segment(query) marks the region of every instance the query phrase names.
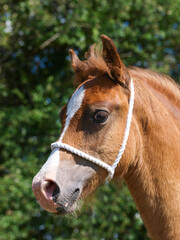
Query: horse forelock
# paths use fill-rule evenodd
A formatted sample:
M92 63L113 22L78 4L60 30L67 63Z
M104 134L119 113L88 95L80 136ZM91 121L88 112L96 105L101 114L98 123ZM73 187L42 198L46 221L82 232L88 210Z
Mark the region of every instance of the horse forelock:
M96 44L94 44L90 49L89 51L85 53L85 59L87 60L82 61L83 63L83 67L80 72L76 73L75 71L75 83L78 84L83 82L88 79L100 76L105 74L112 78L109 68L106 63L103 57L102 53L102 49L101 45L96 46Z

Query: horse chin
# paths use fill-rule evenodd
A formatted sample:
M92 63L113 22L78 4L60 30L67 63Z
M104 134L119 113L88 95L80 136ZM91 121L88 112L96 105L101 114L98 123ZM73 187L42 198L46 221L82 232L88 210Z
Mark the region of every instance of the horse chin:
M56 211L58 212L54 213L54 215L63 216L73 215L80 209L80 205L78 200L75 202L70 206L64 207L60 206L56 208Z

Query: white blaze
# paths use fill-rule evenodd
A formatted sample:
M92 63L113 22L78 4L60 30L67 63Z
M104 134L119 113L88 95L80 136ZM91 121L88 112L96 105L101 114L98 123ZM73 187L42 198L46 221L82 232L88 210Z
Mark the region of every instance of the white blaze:
M53 169L58 169L59 161L59 150L60 149L57 148L53 149L49 157L45 163L42 167L37 175L39 176L37 177L43 178L43 177L46 172L50 172L55 170Z
M62 142L62 140L66 131L67 130L71 120L75 114L80 108L82 104L83 99L85 94L85 91L84 86L81 86L80 88L75 91L70 100L67 106L66 119L66 121L65 126L58 142ZM58 169L59 161L60 160L59 153L59 148L54 148L45 164L43 166L40 171L41 173L44 172L44 173L48 171L52 168L54 169L54 168Z
M62 142L63 137L69 125L71 120L75 114L80 108L82 104L83 99L85 94L85 91L84 86L81 86L80 88L75 91L70 100L67 106L67 110L66 115L67 116L65 126L60 138L58 142Z

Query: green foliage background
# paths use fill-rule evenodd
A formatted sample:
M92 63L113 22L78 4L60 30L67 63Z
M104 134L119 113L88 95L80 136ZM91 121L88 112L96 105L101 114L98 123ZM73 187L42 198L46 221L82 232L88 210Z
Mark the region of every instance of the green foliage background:
M18 0L0 0L0 7L0 240L39 239L47 240L78 239L110 240L112 239L131 240L148 239L144 226L126 186L105 185L99 189L92 203L75 216L67 218L55 217L39 208L31 189L32 179L50 154L50 143L56 140L60 132L59 109L67 101L73 90L72 78L73 74L70 67L70 58L68 54L69 48L74 48L82 59L84 53L92 43L100 41L100 35L105 34L114 39L122 59L127 66L134 65L160 71L169 74L178 82L180 78L180 0L99 0Z

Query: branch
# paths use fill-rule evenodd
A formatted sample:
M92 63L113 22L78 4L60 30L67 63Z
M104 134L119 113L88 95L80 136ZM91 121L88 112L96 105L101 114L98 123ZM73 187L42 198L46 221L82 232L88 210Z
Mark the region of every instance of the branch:
M40 45L40 49L44 49L46 47L58 38L60 37L60 33L57 33L51 37L44 42Z

